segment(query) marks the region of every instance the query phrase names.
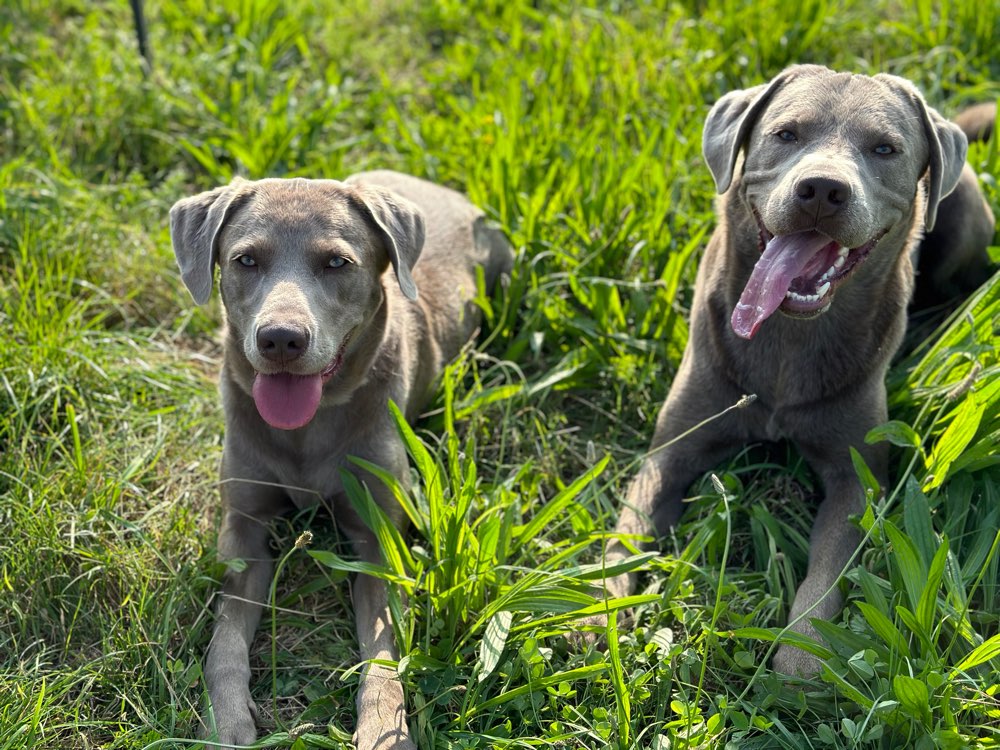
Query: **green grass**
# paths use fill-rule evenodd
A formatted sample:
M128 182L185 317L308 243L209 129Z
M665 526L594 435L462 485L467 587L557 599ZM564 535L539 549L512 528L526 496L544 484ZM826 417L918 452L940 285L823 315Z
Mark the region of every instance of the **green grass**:
M384 528L385 575L391 582L412 729L421 748L994 748L1000 745L1000 470L997 466L1000 282L996 277L939 329L921 329L889 374L893 483L858 522L867 534L841 619L823 626L823 674L805 684L770 673L768 659L803 571L819 487L793 448L751 446L694 488L685 518L661 551L628 561L644 571L641 587L600 648L574 647L566 637L596 599L594 566L684 348L694 269L714 222L712 181L700 157L700 129L710 103L732 88L755 85L796 61L909 76L946 115L967 103L1000 97L996 3L687 0L670 4L614 3L595 8L566 2L148 2L155 69L147 78L138 62L127 3L13 0L0 10L0 409L0 748L187 748L204 701L200 664L211 633L210 599L222 572L214 560L221 422L214 381L219 364L218 303L195 310L179 280L169 246L166 213L175 199L239 175L338 177L373 166L401 169L463 189L505 228L519 252L514 280L491 301L482 337L446 374L435 402L407 439L413 459L412 528L402 537ZM355 565L322 515L304 514L278 525L273 548L286 562L254 650L252 690L272 730L268 747L348 747L359 671L346 578ZM969 153L995 212L1000 214L1000 148L996 140ZM306 553L294 548L305 529L316 534Z

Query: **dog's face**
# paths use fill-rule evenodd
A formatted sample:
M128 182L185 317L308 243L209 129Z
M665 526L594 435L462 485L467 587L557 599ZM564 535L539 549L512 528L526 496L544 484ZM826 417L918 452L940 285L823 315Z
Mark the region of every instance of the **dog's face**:
M832 302L835 290L860 268L887 234L893 247L900 247L919 216L932 227L939 200L954 188L965 158L965 135L926 106L911 84L891 76L869 77L835 72L813 66L796 66L763 87L728 95L712 110L704 130L705 155L721 192L728 189L740 150L744 155L739 195L758 228L760 256L732 318L735 333L749 339L775 308L792 315L811 316L825 311ZM926 200L918 187L926 173L928 186Z
M404 294L413 298L416 292L410 273L423 244L423 220L415 206L383 190L324 180L293 180L236 181L232 185L178 202L171 211L171 228L175 251L185 282L197 302L204 302L210 294L214 264L220 267L220 289L227 316L229 338L256 373L250 391L265 422L282 429L295 429L309 422L318 408L324 385L339 372L360 334L370 324L384 302L383 276L392 265Z

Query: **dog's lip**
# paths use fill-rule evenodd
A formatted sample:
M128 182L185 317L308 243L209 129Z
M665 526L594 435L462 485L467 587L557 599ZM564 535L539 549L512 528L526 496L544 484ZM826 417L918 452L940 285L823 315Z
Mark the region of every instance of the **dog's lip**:
M276 375L289 374L298 377L304 378L321 377L324 384L337 374L341 369L345 360L345 353L349 342L351 338L352 330L345 337L331 361L319 372L305 372L303 373L295 372L289 369L280 369L270 372L255 369L256 374L268 376L269 375Z
M801 276L794 279L781 304L778 309L787 314L800 317L812 317L826 310L832 302L835 290L861 265L888 230L883 229L867 242L854 248L846 248L832 238L829 244L818 251L816 257L821 253L827 253L826 263L821 262L820 268L826 267L821 273L815 273L805 277ZM758 211L754 208L753 213L759 230L758 245L761 254L775 235L764 224Z
M320 373L324 383L328 382L331 378L339 372L343 365L348 344L353 334L353 330L346 334L337 352L331 361Z
M320 376L322 377L324 383L333 377L342 367L344 359L344 353L346 346L346 339L339 349L337 353L329 365L320 372Z

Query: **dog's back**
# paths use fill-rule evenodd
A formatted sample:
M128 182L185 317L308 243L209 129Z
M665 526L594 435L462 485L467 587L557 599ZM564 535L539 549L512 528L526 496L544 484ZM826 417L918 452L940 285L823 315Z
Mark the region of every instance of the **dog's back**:
M425 218L426 232L423 250L412 274L419 291L417 303L425 314L431 337L438 350L436 356L443 362L452 360L479 324L475 306L477 268L482 268L485 289L489 294L502 274L509 274L513 263L513 249L504 234L489 222L483 211L458 192L413 176L387 170L378 170L352 175L346 182L379 185L405 198L420 208ZM440 321L462 322L444 327L434 324Z

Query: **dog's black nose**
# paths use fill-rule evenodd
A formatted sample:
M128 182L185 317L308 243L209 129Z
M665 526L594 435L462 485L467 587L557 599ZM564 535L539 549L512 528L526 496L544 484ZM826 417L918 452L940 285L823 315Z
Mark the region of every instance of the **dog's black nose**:
M286 363L295 359L302 355L309 345L309 333L306 329L294 326L278 325L268 325L258 329L256 336L257 347L260 353L270 361Z
M838 210L848 203L852 194L851 187L845 182L827 177L808 177L799 180L796 186L796 196L803 207L811 207L828 208L834 211Z

